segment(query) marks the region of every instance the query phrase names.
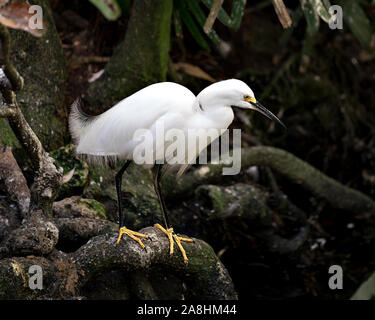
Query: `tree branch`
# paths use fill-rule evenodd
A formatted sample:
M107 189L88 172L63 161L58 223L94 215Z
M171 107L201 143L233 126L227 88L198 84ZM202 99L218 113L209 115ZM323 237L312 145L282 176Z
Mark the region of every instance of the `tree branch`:
M58 168L53 159L45 151L40 141L25 119L17 102L15 91L22 89L23 85L23 79L14 67L10 60L10 37L8 29L0 23L0 42L1 46L0 57L0 63L4 72L2 81L0 81L0 89L4 102L0 109L0 117L6 117L17 138L28 153L35 171L34 183L31 189L31 196L30 211L40 209L46 214L51 215L52 211L52 204L57 195L57 192L62 182L62 168Z
M282 25L284 29L289 28L292 24L292 20L283 1L284 0L272 0L275 10L280 22Z
M23 217L25 217L29 209L30 197L30 192L25 178L12 153L11 148L7 147L4 147L0 140L0 180L4 180L5 189L7 194L17 205L22 214Z
M209 34L216 19L220 9L222 5L224 0L215 0L210 10L209 15L207 18L203 28L205 33L208 34Z
M0 118L7 118L13 116L14 116L15 112L15 109L11 107L5 105L1 105L3 106L0 106Z

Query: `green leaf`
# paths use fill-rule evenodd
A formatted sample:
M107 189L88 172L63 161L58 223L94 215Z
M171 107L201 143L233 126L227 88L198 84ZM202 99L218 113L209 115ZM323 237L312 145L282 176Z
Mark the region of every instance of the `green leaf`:
M233 23L231 18L226 12L223 8L220 8L217 18L221 23L228 27L232 27L232 25ZM202 2L209 10L212 7L214 0L202 0Z
M315 10L322 20L328 23L332 16L331 15L328 10L331 5L330 4L328 0L323 1L321 0L312 0L312 4Z
M195 22L187 9L183 0L176 0L178 9L182 20L193 37L196 42L204 49L209 51L210 49L201 32L200 29Z
M92 4L96 6L103 15L109 20L116 20L121 14L121 9L116 0L89 0Z
M328 0L322 0L325 7L328 8L331 6L330 1Z
M236 30L240 27L241 22L246 4L246 0L234 0L233 2L231 14L232 21L233 23L232 28Z
M176 0L176 7L179 12L183 22L184 22L196 41L203 47L203 40L206 44L200 30L202 30L207 18L207 15L200 6L201 1L208 9L211 9L214 0ZM240 26L247 0L233 0L232 3L231 16L229 16L225 10L221 7L218 13L217 19L227 27L237 30ZM223 41L212 28L208 35L209 39L216 45L218 45ZM178 32L178 20L176 24L177 14L174 18L176 31L176 35ZM195 25L195 21L198 22L199 26Z
M232 8L231 12L231 16L229 16L223 8L220 9L217 18L220 22L226 26L235 30L237 30L239 27L241 23L244 11L246 4L247 0L233 0ZM203 4L209 9L211 9L214 0L202 0Z
M175 33L177 38L183 38L182 23L180 13L175 7L173 10L173 21Z
M356 38L360 43L363 48L369 49L372 36L373 32L370 22L367 17L365 13L361 7L356 1L350 0L337 0L336 3L342 7L343 11L343 17L345 22L349 27L351 31Z
M199 24L202 28L202 30L206 20L206 18L205 13L199 5L199 0L190 0L187 2L190 10ZM210 39L215 45L219 45L222 41L214 30L213 29L209 32L208 36Z
M307 24L307 30L311 35L316 34L319 28L320 22L319 16L311 0L300 0L302 10L303 10Z

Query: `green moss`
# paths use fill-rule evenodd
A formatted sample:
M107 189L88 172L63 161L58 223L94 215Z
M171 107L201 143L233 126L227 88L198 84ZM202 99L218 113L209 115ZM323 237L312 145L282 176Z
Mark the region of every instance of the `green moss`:
M99 202L93 199L85 199L81 198L80 201L85 204L86 204L88 208L94 211L95 211L97 217L103 219L107 219L107 218L104 206Z
M199 270L200 274L200 277L205 277L209 278L211 273L209 272L211 271L209 267L211 267L215 266L215 263L217 259L215 254L212 248L208 244L201 242L200 251L199 250L199 255L195 254L196 255L189 255L189 246L187 245L184 246L186 250L189 260L190 267L193 267L193 270ZM207 267L202 268L202 265L204 265Z
M212 202L214 210L218 212L220 214L224 213L227 208L228 205L226 196L225 195L219 187L212 185L210 186L209 187L209 192L210 198Z
M5 119L0 119L0 138L2 142L3 145L14 146L12 147L20 148L20 145L18 141L10 127L8 123Z

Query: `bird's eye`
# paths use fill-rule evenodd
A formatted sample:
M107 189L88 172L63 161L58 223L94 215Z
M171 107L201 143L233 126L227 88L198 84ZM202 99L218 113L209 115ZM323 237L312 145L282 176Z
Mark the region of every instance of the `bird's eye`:
M252 96L245 94L247 95L242 96L244 97L244 101L254 103L256 103L256 99L254 97L250 97Z

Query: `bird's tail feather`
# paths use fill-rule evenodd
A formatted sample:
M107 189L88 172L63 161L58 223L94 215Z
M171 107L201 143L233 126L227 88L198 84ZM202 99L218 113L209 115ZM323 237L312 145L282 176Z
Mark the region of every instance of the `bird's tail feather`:
M93 118L96 118L94 116L90 116L85 113L82 109L81 106L81 102L80 98L79 98L74 101L74 102L71 107L71 111L69 117L69 130L75 144L78 145L79 142L83 134L84 134L85 128Z

